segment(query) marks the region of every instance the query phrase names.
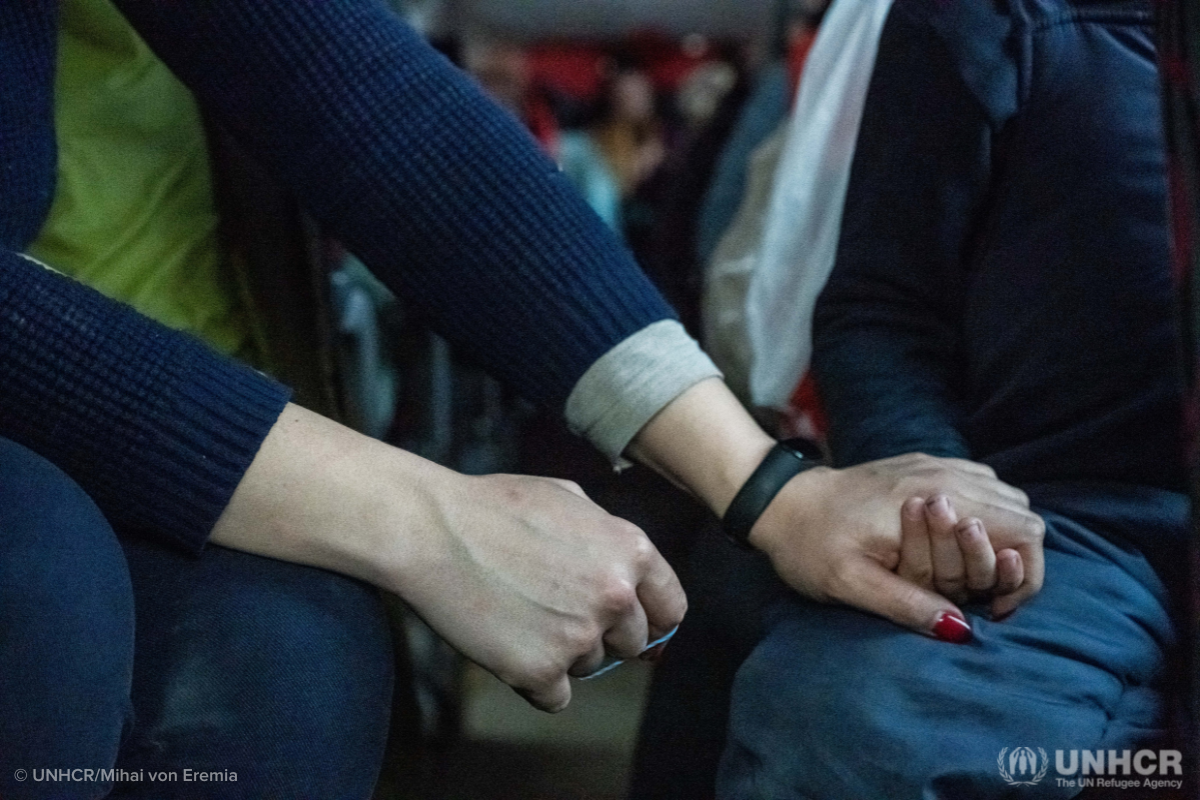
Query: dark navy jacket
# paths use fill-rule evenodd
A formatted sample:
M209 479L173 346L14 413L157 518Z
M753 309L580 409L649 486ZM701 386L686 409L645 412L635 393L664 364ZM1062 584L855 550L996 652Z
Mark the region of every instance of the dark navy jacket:
M896 0L884 32L859 134L836 267L817 308L814 368L831 417L831 447L843 465L913 451L985 461L1044 506L1098 523L1108 532L1140 542L1183 535L1185 514L1176 320L1169 265L1164 148L1151 15L1148 4L1041 0Z

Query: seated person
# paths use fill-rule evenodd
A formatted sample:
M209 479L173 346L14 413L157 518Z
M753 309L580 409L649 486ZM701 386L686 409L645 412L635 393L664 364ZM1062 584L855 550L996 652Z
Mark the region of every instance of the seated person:
M61 33L82 33L98 70L113 66L107 55L142 51L110 9L41 0L0 6L0 128L20 134L0 137L0 602L4 612L0 661L0 796L19 797L194 796L193 785L128 778L168 770L234 774L211 792L219 797L367 797L382 759L393 662L376 586L399 595L448 641L545 710L559 710L571 699L569 676L587 675L608 653L628 658L679 623L687 604L671 570L642 532L592 505L572 484L519 476L467 476L366 438L293 402L287 388L39 264L24 253L45 225L51 201L69 200L72 169L55 198L55 128L78 118L54 112L56 66ZM116 9L194 94L210 120L457 345L526 396L558 411L612 459L627 455L672 476L720 514L773 442L747 416L625 251L521 130L374 0L141 3L121 0ZM1014 521L1017 540L1033 517L989 478L932 459L805 473L789 483L753 535L788 580L818 596L856 603L928 632L945 613L947 601L907 585L872 557L878 549L899 550L898 506L911 494L947 490L995 531ZM76 95L75 102L113 103L105 119L130 127L133 94L160 71L147 64L134 81ZM195 115L181 114L152 145L196 157ZM131 239L101 234L123 269L134 259ZM68 248L50 261L81 274L91 260ZM138 192L119 181L91 181L88 188ZM1038 563L1040 539L1025 537L1027 563ZM861 579L828 586L850 565ZM172 292L150 291L152 304L167 303ZM109 221L90 203L84 218ZM179 277L200 279L195 261Z
M1164 726L1164 677L1174 638L1171 595L1188 530L1174 305L1168 255L1164 153L1150 4L1017 0L1009 2L897 0L886 24L859 134L835 269L816 311L814 368L830 415L830 448L840 466L913 452L980 461L1027 494L1046 522L1044 591L1005 619L968 604L974 640L959 647L913 635L876 617L791 596L770 609L765 635L738 673L717 795L726 798L991 798L1015 791L996 763L1004 748L1042 748L1049 756L1050 772L1020 797L1070 797L1081 790L1055 781L1055 750L1133 750L1160 737ZM935 502L944 525L922 538L917 514L899 573L921 580L949 578L967 591L970 572L951 549L952 511Z

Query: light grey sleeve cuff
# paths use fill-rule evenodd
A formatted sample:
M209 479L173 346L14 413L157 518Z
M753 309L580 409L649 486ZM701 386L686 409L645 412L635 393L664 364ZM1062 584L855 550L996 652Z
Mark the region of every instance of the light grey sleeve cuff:
M621 469L631 464L621 457L627 445L651 418L687 389L705 379L723 375L676 320L663 320L650 325L627 338L607 352L588 369L573 388L566 405L566 418L571 431L586 438Z

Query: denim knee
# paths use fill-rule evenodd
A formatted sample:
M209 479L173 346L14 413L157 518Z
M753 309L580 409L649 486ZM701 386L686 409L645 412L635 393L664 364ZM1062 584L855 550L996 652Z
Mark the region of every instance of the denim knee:
M879 618L845 608L822 606L795 597L773 609L768 634L742 667L734 687L729 741L720 769L718 797L729 800L812 800L816 798L967 797L983 799L1013 796L1014 788L996 765L1004 748L1038 748L1052 754L1059 750L1125 749L1161 735L1162 699L1158 684L1173 638L1165 591L1141 556L1065 518L1046 512L1046 582L1043 591L1003 623L989 620L983 608L966 606L976 634L967 645L950 645L907 632ZM1029 798L1070 798L1080 791L1049 778L1018 791Z
M103 797L107 785L101 781L46 782L45 769L108 769L113 765L130 712L129 694L133 660L134 621L132 592L122 551L107 521L82 489L54 465L19 444L0 438L0 642L0 797Z
M225 798L298 797L368 798L380 768L388 725L392 686L391 640L377 590L341 575L212 546L197 560L150 543L125 540L139 611L133 699L137 723L118 765L127 770L208 771L218 776L205 790ZM113 796L162 798L196 791L200 784L120 785Z

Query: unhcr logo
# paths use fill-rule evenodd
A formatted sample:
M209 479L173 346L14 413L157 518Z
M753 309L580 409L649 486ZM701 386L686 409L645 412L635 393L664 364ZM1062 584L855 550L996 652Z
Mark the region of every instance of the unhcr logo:
M1056 750L1054 785L1067 788L1103 787L1124 789L1135 788L1154 790L1181 788L1182 782L1182 753L1176 750L1151 751L1109 750ZM1001 749L996 762L1001 776L1011 786L1034 786L1046 779L1051 760L1044 748L1015 747Z
M1014 786L1029 785L1036 785L1045 777L1050 761L1046 751L1040 747L1035 754L1033 749L1026 747L1005 748L1000 751L997 761L1001 777L1009 784Z

